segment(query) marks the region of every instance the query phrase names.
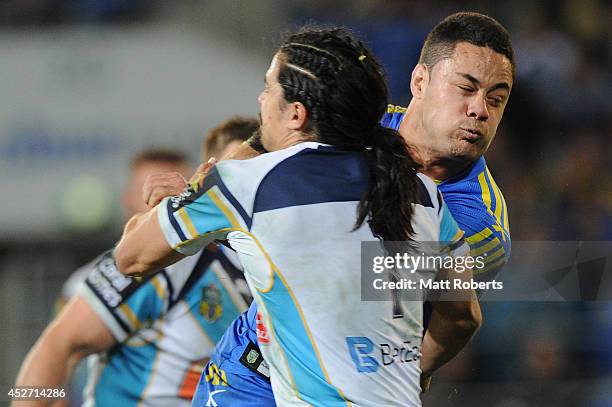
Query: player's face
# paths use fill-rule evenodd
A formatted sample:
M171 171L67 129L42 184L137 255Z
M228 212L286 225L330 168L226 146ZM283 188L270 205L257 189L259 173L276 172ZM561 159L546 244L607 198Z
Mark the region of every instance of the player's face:
M124 215L128 218L137 213L145 212L150 209L142 198L142 188L148 176L150 175L169 172L179 172L187 179L189 179L191 170L187 164L176 164L164 162L150 161L146 161L138 164L132 169L128 182L124 190L123 197L123 207Z
M462 42L456 45L453 57L439 61L431 70L429 82L423 100L423 124L431 143L429 147L443 157L473 161L486 152L494 137L506 106L512 85L512 67L510 61L504 56L490 49Z
M281 148L285 139L289 133L287 126L287 113L285 108L287 104L284 99L282 87L278 81L280 64L277 53L274 57L265 75L265 86L258 98L260 106L260 121L261 141L263 146L269 151L275 151Z

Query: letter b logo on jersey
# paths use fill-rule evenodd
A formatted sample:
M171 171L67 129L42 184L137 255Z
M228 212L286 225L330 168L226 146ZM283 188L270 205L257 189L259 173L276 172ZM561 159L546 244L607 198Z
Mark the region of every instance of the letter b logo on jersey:
M346 341L348 346L349 352L358 372L363 373L370 373L378 371L379 363L375 358L369 355L373 351L374 344L368 337L346 337Z

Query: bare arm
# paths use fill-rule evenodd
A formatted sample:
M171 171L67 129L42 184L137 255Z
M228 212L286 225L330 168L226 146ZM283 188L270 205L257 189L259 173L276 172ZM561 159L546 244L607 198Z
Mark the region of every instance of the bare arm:
M126 225L120 241L114 251L114 257L116 261L118 270L124 274L131 275L139 275L148 274L159 270L184 258L185 256L177 252L170 247L163 234L157 215L157 209L154 208L142 214L136 215L130 219Z
M160 226L155 206L166 197L180 193L187 185L182 178L175 173L165 173L149 176L143 188L143 198L152 209L145 213L136 215L130 219L126 225L121 239L115 250L114 255L118 268L123 274L132 275L141 275L155 272L184 258L185 256L172 249L166 241ZM230 155L228 159L246 160L260 154L250 144L245 142ZM189 182L196 183L201 182L209 171L216 163L216 159L212 159L207 163L201 164Z
M474 290L449 290L447 300L432 301L433 311L422 344L422 350L421 367L422 373L421 382L424 391L427 383L433 372L448 362L460 352L474 335L482 324L482 313ZM460 273L452 271L443 271L441 278L448 279L458 278L466 282L473 277L471 271Z
M74 368L82 358L90 354L105 351L114 345L116 341L102 320L85 300L77 295L64 307L62 311L46 329L30 351L22 364L16 380L16 386L63 387L68 381ZM39 400L27 402L20 402L14 407L43 406L52 405L52 400Z
M460 304L441 302L436 303L422 344L422 356L421 363L422 375L426 378L458 354L467 344L479 328L482 322L482 317L478 301L473 301Z

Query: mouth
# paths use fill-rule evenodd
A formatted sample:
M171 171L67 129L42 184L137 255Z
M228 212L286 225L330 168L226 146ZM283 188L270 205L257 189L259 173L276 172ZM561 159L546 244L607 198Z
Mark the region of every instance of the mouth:
M461 134L462 132L461 139L465 140L471 143L473 143L483 138L483 134L480 130L471 128L460 128Z

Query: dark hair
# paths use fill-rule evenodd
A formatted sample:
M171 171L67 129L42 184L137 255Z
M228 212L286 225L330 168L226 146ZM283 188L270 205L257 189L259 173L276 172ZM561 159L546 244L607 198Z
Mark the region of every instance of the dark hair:
M132 169L145 162L160 162L180 165L181 164L189 164L190 162L189 157L181 151L168 148L149 148L139 152L131 158L130 167Z
M253 135L259 128L259 121L255 118L250 118L238 116L233 116L208 132L204 145L204 154L210 157L218 155L230 142L237 141L243 142Z
M508 58L511 64L513 77L515 70L514 52L508 31L496 20L486 15L473 12L460 12L448 16L434 27L427 37L421 51L419 62L431 69L438 61L453 56L456 44L460 42L466 42L476 46L486 47Z
M372 231L386 240L408 240L413 233L411 222L414 209L412 204L416 202L416 165L409 155L405 142L395 131L382 127L380 121L387 107L388 93L382 68L371 52L346 29L305 27L300 31L287 37L279 49L278 58L280 63L278 80L284 92L284 99L288 102L300 102L307 108L308 116L305 132L322 142L342 149L366 152L370 168L370 184L359 205L355 228L359 227L368 217Z

